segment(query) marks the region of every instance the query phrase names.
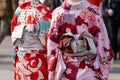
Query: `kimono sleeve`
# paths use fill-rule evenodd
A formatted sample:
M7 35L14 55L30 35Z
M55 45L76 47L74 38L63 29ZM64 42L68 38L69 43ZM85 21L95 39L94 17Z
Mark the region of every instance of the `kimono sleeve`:
M101 11L100 10L98 11L100 15L96 16L96 18L98 22L97 21L97 25L100 29L100 32L98 34L98 38L96 39L97 41L97 48L98 54L100 58L100 62L102 66L106 67L106 69L110 70L112 68L113 60L113 52L109 37L108 36L108 35L105 24L104 23L103 18L101 14Z
M48 67L49 78L47 79L51 80L55 80L53 79L55 75L54 76L55 72L55 69L57 61L58 51L59 51L57 47L58 45L60 33L58 29L61 23L61 17L60 19L61 13L60 15L59 10L55 10L52 15L53 15L52 18L51 24L48 35L47 48L47 53Z
M50 26L50 21L49 21L42 19L40 21L39 19L38 26L38 36L40 40L44 47L46 46L47 42L47 37Z
M47 35L48 35L48 32L50 27L50 23L51 23L51 16L53 16L51 15L52 14L52 9L48 8L49 7L43 6L43 8L44 10L41 11L40 13L44 13L41 19L38 21L38 29L37 30L38 30L38 35L39 35L39 38L41 41L42 44L44 45L45 48L47 43ZM44 13L45 12L45 13Z
M19 12L20 8L18 7L13 15L11 22L11 31L13 31L15 27L18 23L17 22L17 17L19 16Z

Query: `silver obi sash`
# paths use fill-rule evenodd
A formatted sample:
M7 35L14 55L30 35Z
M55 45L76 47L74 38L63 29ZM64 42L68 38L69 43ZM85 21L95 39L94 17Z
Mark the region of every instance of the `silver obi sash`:
M71 56L82 56L88 54L96 54L96 47L93 39L95 38L89 33L88 32L84 32L80 34L73 34L68 32L68 33L63 34L60 40L58 47L63 53L64 55Z

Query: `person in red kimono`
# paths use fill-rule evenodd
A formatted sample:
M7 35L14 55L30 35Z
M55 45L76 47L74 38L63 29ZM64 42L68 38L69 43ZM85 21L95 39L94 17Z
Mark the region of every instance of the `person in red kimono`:
M19 0L19 4L18 7L15 12L12 19L11 24L11 29L12 35L11 35L13 46L13 52L12 56L14 63L14 80L48 80L48 76L47 67L46 46L47 35L50 25L51 16L52 10L49 8L43 5L40 1L41 0Z
M86 0L65 0L61 6L56 8L53 12L52 15L51 25L49 30L47 44L47 50L48 70L48 80L108 80L109 72L112 68L113 60L113 53L110 41L108 37L108 36L105 25L103 21L101 12L100 8L92 4L91 4Z

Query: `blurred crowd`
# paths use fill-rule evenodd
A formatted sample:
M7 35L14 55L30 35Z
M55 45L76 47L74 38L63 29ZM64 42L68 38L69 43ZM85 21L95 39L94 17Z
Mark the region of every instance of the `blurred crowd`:
M18 4L18 0L0 0L0 44L2 42L6 35L10 33L10 27L11 19L15 10L16 10Z
M120 58L120 29L119 31L120 25L120 0L104 0L102 3L102 8L101 6L103 14L103 18L105 22L109 35L112 45L114 53L114 59L117 59L118 52L119 54L119 60Z
M101 8L102 16L103 14L103 19L105 23L109 36L110 40L111 41L114 53L114 59L120 59L120 28L119 30L120 26L120 0L87 0L91 3L94 4L99 7ZM11 19L15 10L18 5L18 0L0 0L0 43L2 42L4 38L10 31L10 27ZM61 5L61 3L65 0L40 0L43 4L53 9L54 9L59 6ZM117 56L119 53L119 57Z

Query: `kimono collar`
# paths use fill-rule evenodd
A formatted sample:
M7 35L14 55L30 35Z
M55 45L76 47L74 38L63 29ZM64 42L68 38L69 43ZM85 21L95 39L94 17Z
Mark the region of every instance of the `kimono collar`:
M33 8L31 9L36 8L42 5L43 4L39 1L41 0L19 0L18 6L23 9L29 9Z
M69 0L65 0L61 6L66 10L79 10L87 7L89 4L86 0L83 0L76 3L72 2L67 1Z

